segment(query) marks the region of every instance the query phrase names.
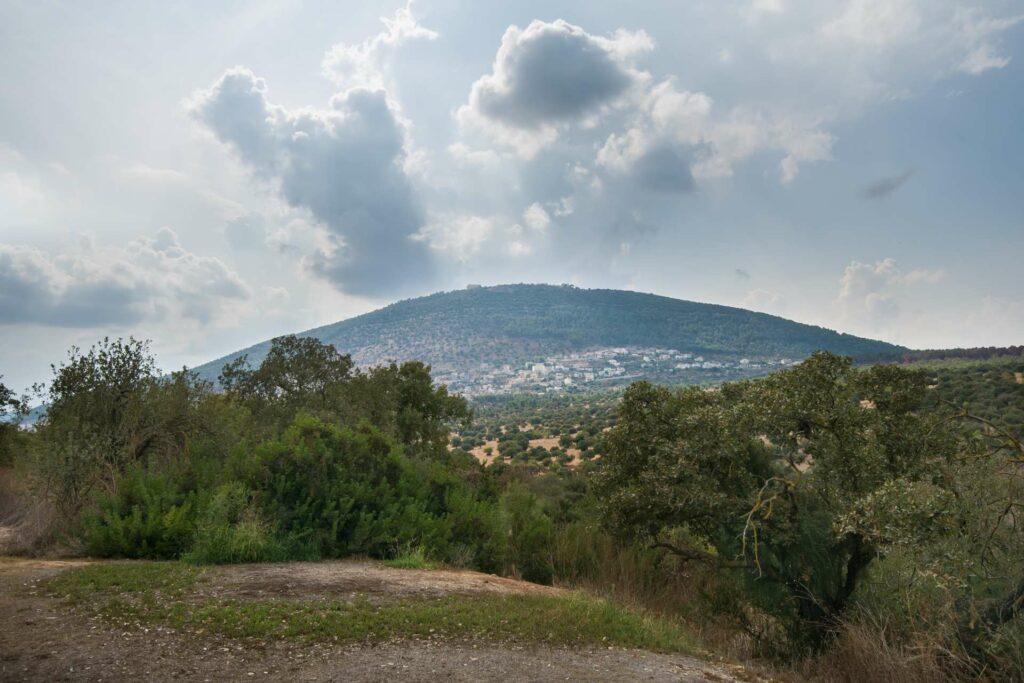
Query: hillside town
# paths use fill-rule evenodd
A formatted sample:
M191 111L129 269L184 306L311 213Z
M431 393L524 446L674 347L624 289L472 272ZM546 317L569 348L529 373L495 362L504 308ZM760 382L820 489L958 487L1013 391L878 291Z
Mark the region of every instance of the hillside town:
M660 382L684 384L703 384L754 376L797 363L795 358L720 358L666 348L646 347L609 347L549 356L518 364L496 364L482 363L466 370L438 371L437 381L447 384L451 390L470 396L516 393L573 393L591 391L643 379Z

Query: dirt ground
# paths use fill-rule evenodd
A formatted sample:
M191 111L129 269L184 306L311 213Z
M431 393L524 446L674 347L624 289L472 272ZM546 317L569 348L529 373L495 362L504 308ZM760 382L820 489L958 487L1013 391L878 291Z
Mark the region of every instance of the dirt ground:
M305 645L291 642L249 643L217 637L202 638L165 629L147 629L95 620L69 611L41 591L39 583L83 561L4 560L0 562L0 681L250 681L254 680L323 681L704 681L756 680L749 673L737 668L710 664L690 657L617 649L570 649L539 646L488 645L457 641L383 643L372 645ZM396 570L362 561L276 565L245 565L218 568L210 590L237 598L290 595L318 597L343 593L425 595L460 593L558 590L472 572Z

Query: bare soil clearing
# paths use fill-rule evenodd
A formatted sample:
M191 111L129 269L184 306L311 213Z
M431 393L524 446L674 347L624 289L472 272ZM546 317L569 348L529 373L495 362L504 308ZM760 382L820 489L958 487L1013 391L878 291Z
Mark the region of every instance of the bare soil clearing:
M710 664L691 657L618 649L575 649L445 640L352 645L304 644L282 641L253 642L185 634L162 628L147 629L89 618L71 610L41 590L42 582L86 561L12 559L0 561L0 681L116 681L221 680L468 681L493 680L522 681L580 680L587 681L753 681L758 679L742 668ZM471 572L402 570L357 561L274 565L246 565L216 568L207 589L232 598L283 596L316 598L354 592L363 595L435 595L559 590Z
M375 596L386 597L439 597L445 595L460 595L514 593L536 593L559 594L559 589L471 571L447 570L404 570L391 568L374 562L349 560L325 562L296 562L277 564L230 565L213 568L213 588L220 597L243 598L290 597L334 597L357 594L371 599Z

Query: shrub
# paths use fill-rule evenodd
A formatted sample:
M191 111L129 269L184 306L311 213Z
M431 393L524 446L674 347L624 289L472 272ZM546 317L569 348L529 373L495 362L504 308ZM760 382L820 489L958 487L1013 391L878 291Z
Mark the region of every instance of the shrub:
M388 557L402 544L420 543L429 548L443 551L447 535L444 519L427 511L428 495L426 484L393 441L365 422L355 431L330 425L309 416L299 416L281 438L260 445L248 468L246 483L255 491L255 499L266 517L290 543L309 548L324 557L338 557L353 554Z
M277 536L252 503L252 493L240 482L232 482L218 488L206 508L199 524L192 549L182 557L187 561L204 564L274 561L297 559L303 555L302 548L290 547Z
M151 474L135 469L116 480L113 493L99 497L97 509L84 515L82 522L83 534L88 551L96 556L159 559L176 558L190 546L195 529L193 515L193 499L191 495L183 494L168 476L157 474Z
M501 508L508 539L508 561L511 574L536 583L550 584L553 578L552 547L554 536L554 526L550 518L543 510L537 497L515 482L501 498Z
M395 568L404 569L432 569L437 565L429 559L427 552L422 545L406 545L398 550L395 557L386 561L387 565Z

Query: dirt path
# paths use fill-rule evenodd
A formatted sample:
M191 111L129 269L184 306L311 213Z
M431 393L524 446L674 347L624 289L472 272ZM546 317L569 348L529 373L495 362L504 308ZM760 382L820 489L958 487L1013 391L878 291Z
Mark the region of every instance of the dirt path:
M456 641L389 643L370 646L307 645L285 642L251 643L217 637L203 638L167 630L114 625L70 612L39 590L39 583L81 562L22 560L0 560L0 681L250 681L254 680L323 681L555 681L713 681L756 680L747 671L709 664L690 657L617 649L570 649L539 646L502 646ZM213 584L234 597L278 595L323 595L351 592L372 595L378 590L413 595L529 590L555 590L471 572L445 571L403 571L360 562L277 564L218 568Z

